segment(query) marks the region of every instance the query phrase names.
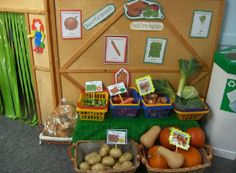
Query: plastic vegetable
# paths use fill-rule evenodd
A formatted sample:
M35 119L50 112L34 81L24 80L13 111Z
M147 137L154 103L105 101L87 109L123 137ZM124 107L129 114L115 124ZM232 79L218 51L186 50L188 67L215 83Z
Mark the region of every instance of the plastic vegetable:
M158 153L157 154L157 150L159 146L157 145L154 146L149 149L148 148L147 156L148 162L151 167L156 168L165 169L169 168L168 164L164 157Z
M190 110L188 109L199 110L204 110L205 107L203 103L200 99L199 97L196 97L192 99L185 99L177 96L175 100L175 105L176 109L181 110L179 111L183 111L187 109Z
M199 97L199 92L192 86L185 86L183 89L183 90L182 94L181 94L184 99L191 99L195 97Z
M205 133L201 128L197 127L191 127L193 128L188 128L186 132L190 134L191 138L190 141L190 145L192 145L196 147L202 147L204 145L205 141Z
M180 149L179 148L178 153L181 153L183 155L184 159L183 167L194 167L192 166L200 165L202 162L202 157L198 150L194 147L191 146L188 150L188 151Z
M179 66L181 77L178 88L177 95L181 97L182 96L182 92L185 86L187 79L193 74L200 69L200 65L198 61L197 60L192 58L193 59L188 60L184 59L180 59L179 62Z
M170 85L168 81L166 80L152 80L154 87L155 88L157 93L166 95L167 96L173 99L175 99L175 93L173 89Z

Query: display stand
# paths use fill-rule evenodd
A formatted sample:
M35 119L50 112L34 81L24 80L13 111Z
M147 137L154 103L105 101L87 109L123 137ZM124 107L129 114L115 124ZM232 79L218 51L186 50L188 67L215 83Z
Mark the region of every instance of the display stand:
M72 142L74 143L79 140L102 140L106 139L106 129L127 129L128 133L128 139L131 139L139 143L139 139L141 135L154 125L158 125L163 128L166 127L171 126L175 126L181 128L182 130L186 130L187 128L194 127L198 127L199 125L197 121L183 121L178 119L175 113L172 113L169 117L165 118L145 118L143 112L141 111L138 116L139 117L133 118L116 118L112 117L111 111L110 113L109 111L104 120L104 121L100 122L96 121L85 121L78 119L77 122L76 128L73 137Z

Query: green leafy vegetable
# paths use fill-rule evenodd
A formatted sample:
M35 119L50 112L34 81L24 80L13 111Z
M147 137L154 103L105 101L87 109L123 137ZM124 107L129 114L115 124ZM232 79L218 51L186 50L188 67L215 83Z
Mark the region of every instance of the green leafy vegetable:
M181 94L184 99L190 99L195 97L199 97L199 92L192 86L185 86L183 90L182 94Z
M159 12L152 9L149 7L147 8L143 11L143 16L146 17L158 17L159 14L157 13Z
M182 95L181 96L184 86L185 88L186 82L186 80L192 75L200 69L200 65L198 61L197 60L192 58L193 59L188 60L184 59L180 59L179 62L179 66L181 77L178 88L177 95L181 97Z
M154 89L155 88L157 93L159 94L163 94L173 99L175 99L175 93L174 91L167 80L153 80Z
M181 111L194 110L204 110L205 108L205 107L202 101L199 97L192 98L190 99L185 99L177 96L174 103L175 103L175 105L176 109Z

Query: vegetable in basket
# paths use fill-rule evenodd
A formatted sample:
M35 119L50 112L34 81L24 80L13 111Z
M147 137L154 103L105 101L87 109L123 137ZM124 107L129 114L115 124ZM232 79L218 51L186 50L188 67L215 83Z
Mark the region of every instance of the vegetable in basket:
M181 59L179 61L179 67L181 76L176 96L173 89L167 80L153 80L153 84L157 92L166 95L172 99L174 100L175 107L179 110L202 110L205 108L203 103L201 99L199 98L199 94L197 90L192 86L186 86L186 83L189 77L195 73L200 69L200 65L198 61L197 60L192 58L191 60Z

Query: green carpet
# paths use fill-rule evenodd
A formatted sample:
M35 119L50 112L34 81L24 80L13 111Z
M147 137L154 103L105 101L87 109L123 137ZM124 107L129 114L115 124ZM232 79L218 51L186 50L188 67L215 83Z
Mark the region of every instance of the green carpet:
M105 140L106 138L106 129L127 129L128 133L128 139L130 140L134 140L139 143L139 139L141 135L151 127L154 125L158 125L162 128L169 126L175 126L180 128L183 130L185 130L190 127L195 127L199 126L198 122L196 121L189 120L187 121L179 120L174 112L168 117L166 118L145 118L142 112L140 112L138 117L134 118L115 118L111 116L111 112L110 112L106 114L104 121L99 122L97 121L87 121L78 119L72 142L74 143L79 140Z

